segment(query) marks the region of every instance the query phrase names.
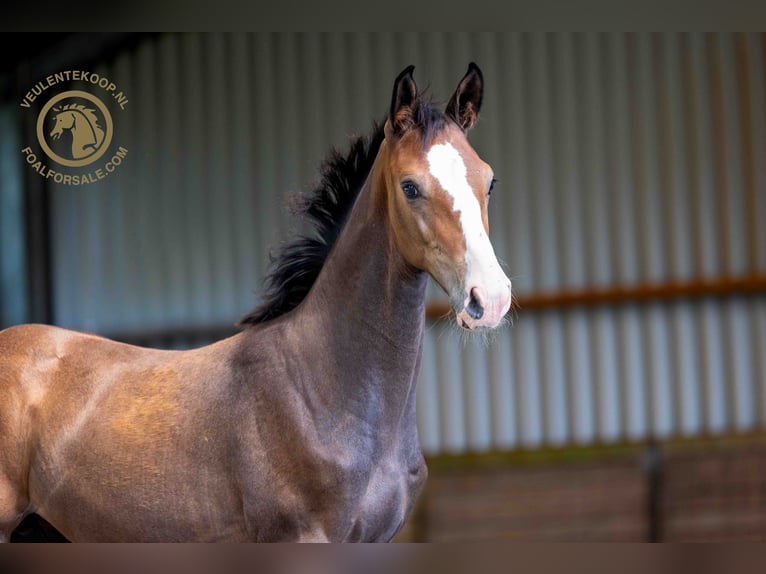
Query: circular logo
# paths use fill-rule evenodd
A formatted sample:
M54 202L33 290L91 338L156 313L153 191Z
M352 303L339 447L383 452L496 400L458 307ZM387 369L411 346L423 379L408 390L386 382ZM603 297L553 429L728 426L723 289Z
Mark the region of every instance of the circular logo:
M90 164L100 158L108 148L113 136L113 123L108 109L98 97L83 91L74 90L60 93L47 102L38 115L37 124L37 135L39 143L46 155L59 164L72 167L80 167Z

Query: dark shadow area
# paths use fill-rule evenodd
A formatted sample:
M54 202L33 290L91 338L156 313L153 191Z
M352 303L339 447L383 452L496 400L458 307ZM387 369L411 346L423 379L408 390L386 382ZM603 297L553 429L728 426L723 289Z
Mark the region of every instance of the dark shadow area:
M39 515L31 514L24 519L14 531L11 536L11 542L33 543L40 542L52 542L65 543L69 541L51 525Z

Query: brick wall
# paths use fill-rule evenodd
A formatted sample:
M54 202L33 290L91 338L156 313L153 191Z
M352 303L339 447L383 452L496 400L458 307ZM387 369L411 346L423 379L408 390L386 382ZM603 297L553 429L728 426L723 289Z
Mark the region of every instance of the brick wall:
M661 508L662 539L670 541L766 541L766 445L759 441L753 444L741 445L734 448L718 445L705 451L688 451L684 449L669 449L664 458L662 483Z
M430 460L430 475L426 490L413 516L398 537L397 541L542 541L619 542L656 540L673 541L766 540L766 437L750 437L701 443L665 444L657 447L658 457L649 458L645 447L638 446L618 451L563 451L536 456L478 457L467 460ZM648 460L657 462L653 468Z

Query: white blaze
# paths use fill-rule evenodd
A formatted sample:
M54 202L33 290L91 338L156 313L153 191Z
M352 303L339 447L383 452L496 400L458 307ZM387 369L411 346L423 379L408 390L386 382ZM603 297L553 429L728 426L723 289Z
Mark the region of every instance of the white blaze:
M460 221L466 245L466 254L467 274L465 288L470 289L476 285L478 280L490 293L506 285L507 279L500 269L492 246L483 226L480 205L468 182L466 166L461 155L450 143L432 145L427 155L430 173L453 199L453 210L459 213Z

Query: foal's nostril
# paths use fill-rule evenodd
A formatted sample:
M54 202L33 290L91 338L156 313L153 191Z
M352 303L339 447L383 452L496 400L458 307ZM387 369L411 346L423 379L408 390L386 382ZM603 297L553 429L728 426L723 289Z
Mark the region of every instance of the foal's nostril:
M469 303L466 308L467 313L475 320L481 319L484 313L484 309L482 305L472 290L471 297Z

